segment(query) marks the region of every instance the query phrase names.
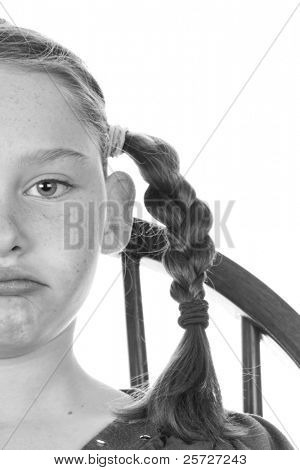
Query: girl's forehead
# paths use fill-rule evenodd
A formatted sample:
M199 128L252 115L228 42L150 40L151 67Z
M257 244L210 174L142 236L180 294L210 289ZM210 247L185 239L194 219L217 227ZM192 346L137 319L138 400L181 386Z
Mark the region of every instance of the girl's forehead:
M56 76L44 73L21 70L12 66L4 66L0 64L0 156L2 146L19 146L24 149L24 147L49 147L58 146L72 148L87 154L94 154L98 158L98 150L89 133L77 117L78 113L74 108L74 104L67 96L66 89Z
M58 105L63 109L63 104L65 104L65 100L59 90L60 87L58 83L59 79L52 74L33 71L27 68L14 67L13 65L4 65L0 63L0 78L1 86L0 90L1 102L3 101L7 104L12 104L28 105L29 101L36 107L44 107L51 108L51 104Z

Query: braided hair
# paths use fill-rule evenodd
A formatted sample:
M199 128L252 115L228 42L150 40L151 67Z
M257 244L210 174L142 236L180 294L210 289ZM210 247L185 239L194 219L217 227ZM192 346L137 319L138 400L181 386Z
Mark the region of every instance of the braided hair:
M123 150L135 161L143 178L149 185L144 196L145 207L152 216L167 227L167 247L162 256L163 266L173 279L170 289L170 296L182 306L191 301L199 300L203 305L205 294L204 283L207 278L207 271L213 264L217 256L214 243L209 234L213 221L212 213L206 203L197 198L195 190L180 173L178 154L174 148L162 139L149 135L131 132L127 129ZM173 435L188 442L193 442L201 437L223 443L225 438L236 438L245 435L244 429L232 421L228 412L223 408L221 393L213 363L209 344L205 329L208 325L208 321L192 322L184 322L185 317L181 315L178 319L179 325L186 329L180 343L166 366L154 384L150 387L146 386L143 396L137 391L135 402L115 411L118 417L132 420L147 418L154 422L161 431L167 435Z
M168 242L162 261L166 270L172 278L170 293L173 299L182 305L191 301L204 302L206 272L212 265L216 256L215 247L209 233L213 221L211 211L205 203L196 197L196 192L180 173L178 156L174 148L163 140L152 136L127 131L123 149L135 162L148 185L144 198L146 208L153 217L165 225ZM164 432L189 442L204 437L223 443L225 438L237 438L246 435L247 430L238 424L223 407L221 394L213 363L209 344L205 331L207 324L203 323L180 324L186 328L183 336L169 362L153 385L143 391L139 390L130 404L114 410L114 414L120 419L128 421L147 418ZM105 100L100 86L89 72L81 59L65 47L31 29L17 27L0 21L0 62L39 72L48 72L50 79L52 75L63 85L62 89L77 115L98 147L102 161L104 176L107 177L107 149L109 145L109 127L105 112Z

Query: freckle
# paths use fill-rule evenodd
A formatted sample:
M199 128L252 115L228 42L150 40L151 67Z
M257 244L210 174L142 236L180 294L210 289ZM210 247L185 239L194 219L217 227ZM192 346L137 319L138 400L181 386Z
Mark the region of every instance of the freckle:
M68 415L70 415L74 413L72 411L68 411Z

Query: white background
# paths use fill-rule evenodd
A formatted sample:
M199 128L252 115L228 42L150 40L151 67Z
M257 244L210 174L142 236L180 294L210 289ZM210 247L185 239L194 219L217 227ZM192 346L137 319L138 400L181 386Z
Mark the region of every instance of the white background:
M109 121L137 131L159 136L168 141L178 150L181 160L181 171L196 190L198 196L209 204L214 216L219 203L222 214L231 200L234 204L227 225L233 243L231 247L215 225L211 231L217 250L236 261L263 281L299 312L300 308L299 283L299 244L300 234L299 211L299 83L300 75L299 52L300 7L294 14L265 57L266 52L297 5L296 1L238 0L196 1L92 0L88 2L52 0L48 2L7 0L0 3L0 16L21 26L37 30L64 44L80 56L98 81L104 93ZM101 256L97 273L90 294L80 312L75 350L82 365L98 379L118 388L129 387L129 376L121 268L120 260L111 256ZM171 355L184 331L177 325L178 306L169 295L171 278L151 262L142 271L147 347L151 382L159 374ZM264 338L262 345L264 415L288 436L295 446L300 446L299 423L299 371L289 358L271 341ZM208 333L226 408L242 411L241 357L240 350L240 318L238 309L207 287L211 319ZM110 171L121 170L129 172L136 183L138 201L141 206L146 185L132 161L124 155L110 162ZM151 221L151 215L139 209L138 216ZM118 274L118 280L109 288Z

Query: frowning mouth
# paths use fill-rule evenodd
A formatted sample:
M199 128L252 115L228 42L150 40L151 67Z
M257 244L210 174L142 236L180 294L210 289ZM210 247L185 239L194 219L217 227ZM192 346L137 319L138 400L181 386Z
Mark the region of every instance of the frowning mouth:
M13 280L0 281L0 296L7 296L20 295L27 292L28 293L38 289L45 286L45 285L33 280L25 279L11 279Z

